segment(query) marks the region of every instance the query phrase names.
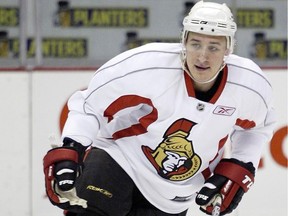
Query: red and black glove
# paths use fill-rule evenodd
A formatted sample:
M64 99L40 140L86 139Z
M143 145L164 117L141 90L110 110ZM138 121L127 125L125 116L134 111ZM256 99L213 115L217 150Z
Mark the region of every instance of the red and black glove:
M216 197L220 195L222 202L220 209L221 216L230 213L237 207L243 196L245 192L247 192L254 182L255 169L251 162L247 163L242 162L236 159L222 159L216 167L214 171L214 175L207 179L203 187L199 192L196 197L196 203L200 206L200 210L210 215L212 214L213 208L213 203Z
M82 162L85 152L86 148L79 143L69 138L65 138L63 142L64 143L62 147L51 149L53 150L48 151L43 160L44 171L45 177L45 183L46 193L48 197L52 204L57 206L63 209L71 209L75 210L87 207L87 202L78 197L74 186L76 179L79 175L81 171L81 166Z

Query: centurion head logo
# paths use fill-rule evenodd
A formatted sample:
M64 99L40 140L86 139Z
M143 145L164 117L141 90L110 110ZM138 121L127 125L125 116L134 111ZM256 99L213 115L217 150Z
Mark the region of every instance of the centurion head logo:
M199 156L194 152L193 148L192 141L187 140L190 131L195 124L195 123L190 121L186 119L179 119L172 124L165 133L163 137L163 141L154 150L147 146L142 146L142 149L145 155L157 171L160 176L167 179L174 181L179 181L187 179L193 176L199 169L201 165L201 160Z

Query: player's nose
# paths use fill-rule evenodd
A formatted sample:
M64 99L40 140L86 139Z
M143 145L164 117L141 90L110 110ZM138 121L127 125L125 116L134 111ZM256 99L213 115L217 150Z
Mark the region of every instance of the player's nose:
M204 49L199 50L198 57L199 62L203 63L204 62L208 60L208 54L207 50L203 48Z

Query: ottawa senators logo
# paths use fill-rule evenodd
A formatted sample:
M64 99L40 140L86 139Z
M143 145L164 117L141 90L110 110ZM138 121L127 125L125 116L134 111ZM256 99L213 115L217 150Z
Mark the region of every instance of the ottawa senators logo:
M195 123L190 121L186 119L179 119L172 124L165 133L163 137L163 141L159 144L155 150L153 150L147 146L142 146L142 150L147 158L158 172L158 174L164 178L174 181L181 181L189 178L193 176L199 169L201 165L201 160L199 156L195 153L193 149L192 142L186 139Z

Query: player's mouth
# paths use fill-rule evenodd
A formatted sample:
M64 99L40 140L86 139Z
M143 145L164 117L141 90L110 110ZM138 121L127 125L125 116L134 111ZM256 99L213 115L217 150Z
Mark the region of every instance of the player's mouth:
M204 71L209 69L211 67L197 65L194 65L197 70L200 71Z

